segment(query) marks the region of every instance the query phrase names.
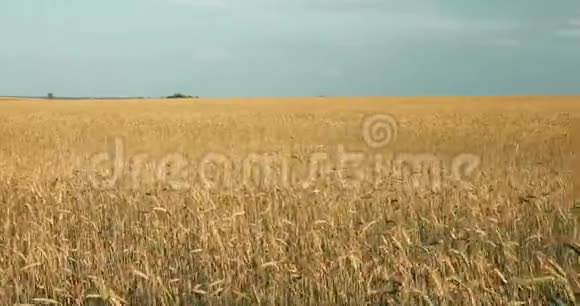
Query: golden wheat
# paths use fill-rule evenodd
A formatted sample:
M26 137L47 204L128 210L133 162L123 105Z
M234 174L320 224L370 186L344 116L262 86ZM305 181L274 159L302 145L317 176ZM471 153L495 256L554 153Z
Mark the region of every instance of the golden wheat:
M576 302L578 292L578 223L571 210L572 163L573 159L571 121L580 111L579 97L534 97L472 98L416 98L193 99L189 100L82 101L2 100L0 104L0 304L97 305L204 305L208 304L337 305L568 305ZM155 179L161 158L177 153L198 166L201 159L211 153L238 161L252 153L290 161L296 178L306 175L312 156L323 151L334 155L336 146L387 159L402 155L435 154L448 169L451 158L465 152L481 158L478 174L461 186L444 181L442 188L434 189L388 172L375 173L372 182L350 189L340 185L336 164L306 189L292 176L286 184L242 184L242 172L232 171L231 185L208 189L196 183L182 188ZM94 169L91 157L115 150L115 139L121 139L125 158L142 156L141 171L134 177L126 175L109 189L96 188L91 175L110 177L111 168ZM392 114L399 123L397 140L385 148L369 148L361 135L361 122L368 114ZM200 182L192 165L186 182ZM277 164L272 173L279 175L282 168Z

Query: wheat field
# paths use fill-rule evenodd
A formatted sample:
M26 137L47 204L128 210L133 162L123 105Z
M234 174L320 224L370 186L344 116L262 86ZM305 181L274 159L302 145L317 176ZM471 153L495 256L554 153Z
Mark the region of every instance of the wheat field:
M289 98L81 101L0 98L0 305L46 305L574 305L580 298L579 227L572 208L573 162L573 120L580 112L580 97L521 97L329 98ZM364 136L364 119L387 113L397 122L389 143L372 147ZM361 165L335 164L339 148L365 157ZM249 155L262 162L266 156L283 163L273 163L269 176L261 168L244 167ZM460 181L452 178L458 157L474 162ZM228 160L234 170L227 171L207 161ZM408 164L417 158L422 162L416 168ZM312 164L320 156L329 158Z

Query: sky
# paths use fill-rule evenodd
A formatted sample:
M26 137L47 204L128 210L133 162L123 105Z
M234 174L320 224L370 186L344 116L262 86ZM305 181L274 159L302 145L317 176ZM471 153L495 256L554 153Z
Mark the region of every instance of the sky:
M0 95L40 96L52 92L56 96L166 96L177 92L191 95L224 97L243 96L354 96L564 94L580 94L580 0L496 0L478 1L452 0L88 0L1 0L0 5Z

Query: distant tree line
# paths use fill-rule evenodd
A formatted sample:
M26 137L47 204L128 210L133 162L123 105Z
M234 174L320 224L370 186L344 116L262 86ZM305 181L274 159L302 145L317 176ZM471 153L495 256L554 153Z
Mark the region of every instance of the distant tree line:
M199 96L195 96L187 95L180 93L176 93L172 95L165 97L168 99L195 99L199 98ZM46 97L48 99L54 99L55 97L53 93L48 93ZM143 97L139 97L139 99L143 99Z
M165 98L172 99L182 99L195 98L199 98L198 96L194 96L186 95L179 93L177 93L170 96L168 96Z

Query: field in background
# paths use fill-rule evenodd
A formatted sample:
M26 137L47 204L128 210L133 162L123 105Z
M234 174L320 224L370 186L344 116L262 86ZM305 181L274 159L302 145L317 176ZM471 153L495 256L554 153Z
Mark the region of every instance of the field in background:
M573 159L572 118L580 113L580 97L506 97L472 98L440 97L432 98L316 98L77 101L0 99L0 304L173 305L237 304L294 305L507 305L548 305L572 305L580 290L577 273L580 269L577 220L572 211ZM233 172L229 184L208 189L195 183L185 188L155 178L160 164L145 166L137 181L125 176L110 188L95 187L95 177L110 177L112 172L94 166L94 156L115 151L115 139L120 140L126 160L140 154L153 163L173 153L192 162L186 182L195 182L195 165L210 153L238 161L251 154L287 158L296 169L307 170L314 154L333 151L338 146L370 156L437 155L446 170L452 157L467 153L481 159L475 175L460 186L446 181L441 189L414 183L413 178L388 171L375 173L372 183L346 189L337 178L338 166L307 188L296 183L242 186L241 172ZM381 148L369 147L360 131L365 117L390 113L398 122L396 140Z
M575 200L575 208L580 209L580 156L575 155L574 162L574 166L573 171L578 175L574 175L573 186L573 196ZM572 121L572 131L578 131L572 134L573 152L580 152L580 117L574 117Z

